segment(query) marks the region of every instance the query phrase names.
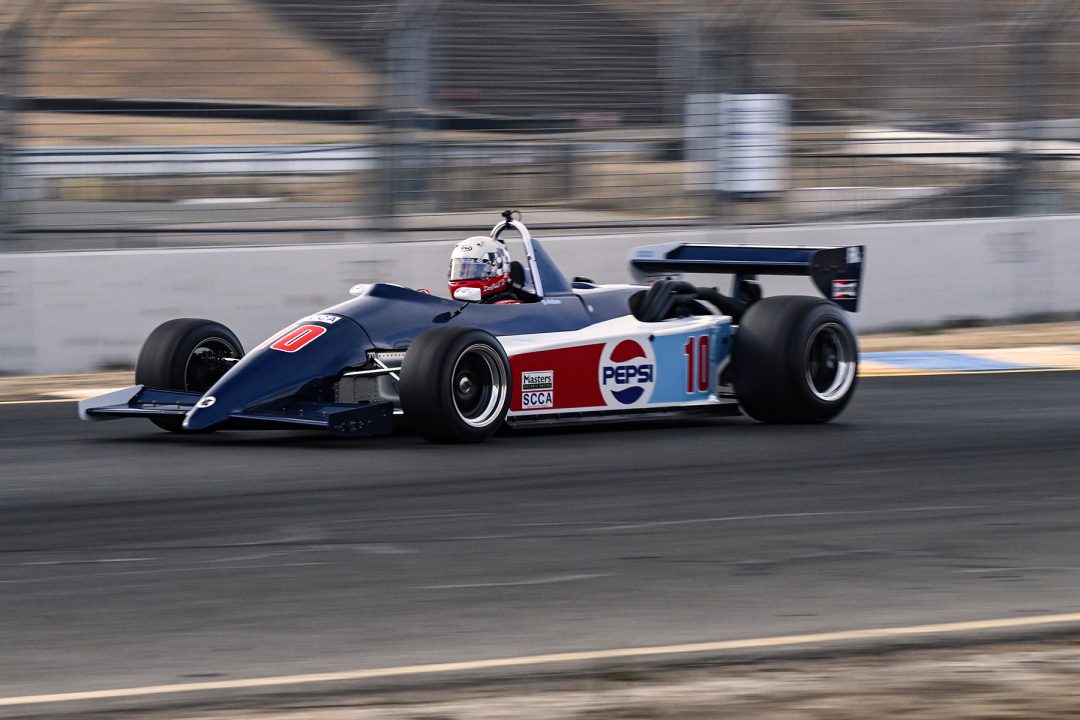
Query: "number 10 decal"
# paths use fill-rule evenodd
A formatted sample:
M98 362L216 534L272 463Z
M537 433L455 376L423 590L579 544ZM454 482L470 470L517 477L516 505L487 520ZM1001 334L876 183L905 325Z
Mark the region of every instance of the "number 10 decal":
M710 335L688 338L684 348L684 353L687 357L687 376L686 393L691 394L698 392L704 392L709 389L711 368Z

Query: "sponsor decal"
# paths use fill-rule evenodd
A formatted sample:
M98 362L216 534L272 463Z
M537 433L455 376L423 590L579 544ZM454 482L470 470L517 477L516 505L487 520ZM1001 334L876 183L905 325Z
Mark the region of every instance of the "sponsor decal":
M315 314L304 319L304 322L319 322L332 325L342 319L341 316L328 314Z
M197 408L208 408L212 406L216 403L216 398L213 396L206 396L197 402L195 406Z
M522 410L528 410L554 407L553 396L554 384L553 379L555 373L551 370L543 370L539 371L526 371L521 374L521 404Z
M549 390L548 391L532 392L523 392L521 397L522 401L522 410L530 410L548 408L554 407L553 396L553 391Z
M832 300L857 299L857 280L834 280L832 284Z
M846 262L849 264L861 264L861 254L860 247L856 246L846 248Z
M317 325L312 325L308 324L299 327L287 333L271 344L270 348L276 350L289 353L297 352L322 335L327 332L327 328Z
M487 293L493 292L501 289L509 285L509 280L506 276L498 278L495 282L482 286L482 292Z
M542 371L533 371L523 372L521 376L521 387L523 392L545 390L553 390L553 376L554 374L552 370L544 370Z
M634 339L609 341L604 349L599 366L599 380L602 395L607 405L622 406L633 406L647 403L656 383L656 364L651 345Z

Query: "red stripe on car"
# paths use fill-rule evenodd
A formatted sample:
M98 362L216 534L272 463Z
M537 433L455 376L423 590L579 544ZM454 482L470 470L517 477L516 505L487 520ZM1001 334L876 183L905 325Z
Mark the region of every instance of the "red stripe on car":
M552 371L552 404L543 409L568 409L605 406L604 400L599 387L598 374L599 363L604 343L519 354L511 357L511 369L513 374L515 391L511 401L511 411L523 410L521 378L524 373Z

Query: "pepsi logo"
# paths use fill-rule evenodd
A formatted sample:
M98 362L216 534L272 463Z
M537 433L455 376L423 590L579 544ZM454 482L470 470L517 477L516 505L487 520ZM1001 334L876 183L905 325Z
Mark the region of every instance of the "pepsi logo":
M625 339L608 342L602 354L599 369L600 389L607 405L635 406L647 403L652 393L656 378L656 366L651 345L632 339Z

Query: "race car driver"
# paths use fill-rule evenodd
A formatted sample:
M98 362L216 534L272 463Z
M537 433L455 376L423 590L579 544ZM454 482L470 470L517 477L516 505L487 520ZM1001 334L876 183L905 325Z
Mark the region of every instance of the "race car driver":
M452 297L456 289L464 287L478 288L481 292L481 302L488 304L515 304L529 301L528 294L513 285L511 279L511 262L509 254L504 244L498 240L485 236L475 236L465 239L456 246L451 256L448 286Z

